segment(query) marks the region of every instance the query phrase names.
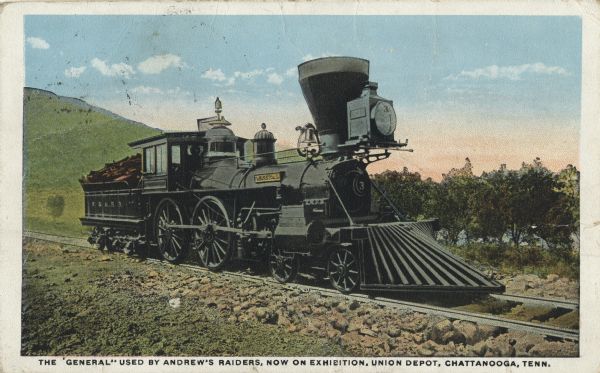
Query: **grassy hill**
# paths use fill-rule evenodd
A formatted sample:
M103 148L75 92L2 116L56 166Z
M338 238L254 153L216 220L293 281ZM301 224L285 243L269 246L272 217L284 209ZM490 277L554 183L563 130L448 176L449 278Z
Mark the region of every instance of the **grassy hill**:
M126 119L108 111L88 104L82 100L59 96L51 92L33 88L24 88L24 147L23 151L24 193L24 226L28 229L50 232L80 235L82 231L78 218L83 216L83 194L78 182L79 178L90 171L103 167L105 163L122 158L133 153L126 143L158 133L157 129ZM65 202L64 209L60 216L52 217L47 206L48 198L53 196L62 196Z

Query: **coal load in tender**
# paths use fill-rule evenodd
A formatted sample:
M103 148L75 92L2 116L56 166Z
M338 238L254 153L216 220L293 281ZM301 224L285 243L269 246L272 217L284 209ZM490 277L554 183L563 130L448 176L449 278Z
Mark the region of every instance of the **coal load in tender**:
M83 178L82 183L88 183L115 182L125 182L131 187L135 187L138 183L141 177L141 154L136 154L112 163L106 164L105 167L97 171L91 171L88 175Z

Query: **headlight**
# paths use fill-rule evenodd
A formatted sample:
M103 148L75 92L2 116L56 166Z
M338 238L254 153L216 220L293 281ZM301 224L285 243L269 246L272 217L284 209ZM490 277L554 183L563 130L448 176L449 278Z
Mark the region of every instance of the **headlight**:
M388 136L393 134L396 128L396 121L397 121L395 112L391 104L387 102L379 101L375 106L372 111L373 115L374 123L379 133L384 136Z

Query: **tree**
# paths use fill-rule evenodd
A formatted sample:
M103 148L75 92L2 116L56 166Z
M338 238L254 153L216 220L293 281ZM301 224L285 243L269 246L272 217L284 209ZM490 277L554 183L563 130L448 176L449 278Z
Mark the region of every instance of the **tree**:
M491 241L501 242L503 236L508 228L506 223L507 213L507 201L506 197L508 187L506 166L502 165L499 170L488 173L483 173L479 180L478 187L475 191L471 199L471 211L473 211L474 218L471 224L471 230L475 236L479 237L486 241L493 240Z
M47 210L50 216L54 219L58 218L59 217L63 214L65 202L63 196L59 195L53 195L49 197L48 197L46 205Z
M423 217L425 212L425 204L429 197L434 184L431 179L422 180L421 175L417 172L410 172L406 166L401 172L395 171L386 171L381 174L373 176L374 181L383 189L388 197L405 217L411 219L418 219ZM381 197L378 193L374 193L374 198L382 204Z
M565 259L570 255L573 241L572 236L579 237L579 173L574 166L568 165L567 167L556 174L554 178L554 191L558 193L558 197L547 213L544 224L539 227L537 234L545 240L550 248L556 255Z
M473 217L472 204L471 200L478 186L478 182L472 172L472 166L469 158L466 158L464 167L457 169L453 169L447 174L443 175L443 180L433 189L427 210L431 216L439 218L441 227L445 228L448 233L448 240L453 244L457 243L461 232L465 231L467 242L472 238Z
M535 233L538 228L545 224L545 220L548 213L558 200L559 194L554 188L554 177L551 171L544 167L540 159L536 158L531 164L523 163L521 169L517 171L509 171L507 174L507 181L508 185L507 194L507 223L512 241L518 247L522 239L529 234Z

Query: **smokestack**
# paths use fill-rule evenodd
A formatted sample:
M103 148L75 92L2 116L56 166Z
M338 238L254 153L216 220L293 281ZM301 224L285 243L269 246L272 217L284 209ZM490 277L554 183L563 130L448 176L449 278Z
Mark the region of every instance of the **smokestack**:
M369 78L369 60L349 57L328 57L308 61L299 65L299 81L303 94L313 117L315 126L319 132L320 139L323 144L322 151L324 155L337 152L338 145L345 142L348 137L347 114L347 102L360 96L364 86Z

